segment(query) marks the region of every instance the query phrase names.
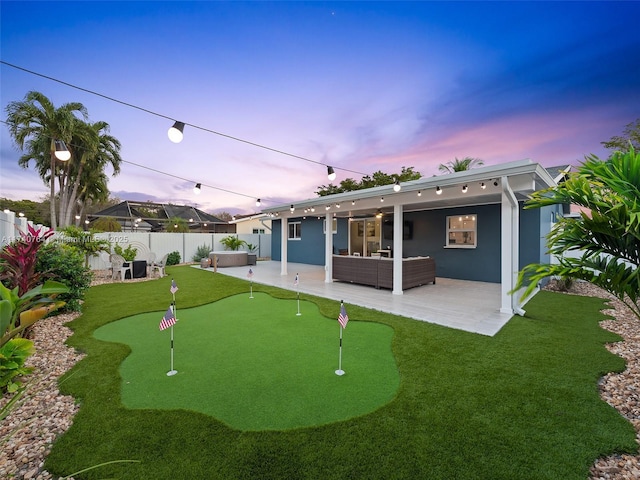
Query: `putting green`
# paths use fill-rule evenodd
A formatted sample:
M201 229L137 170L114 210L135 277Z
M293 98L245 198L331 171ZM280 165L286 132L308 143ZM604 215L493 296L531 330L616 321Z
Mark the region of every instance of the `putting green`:
M393 399L399 386L399 376L391 349L392 327L372 322L350 321L343 333L342 365L345 375L336 376L339 358L339 325L337 320L323 317L314 303L300 301L301 316L297 316L297 301L276 299L265 293L254 293L251 300L247 294L232 296L204 306L181 310L177 299L177 323L174 328L174 368L179 373L167 377L170 366L170 329L161 332L158 327L166 308L161 311L128 317L101 327L94 333L97 339L130 345L131 353L120 366L122 403L131 409L189 409L212 416L239 430L280 430L326 424L370 413ZM340 307L336 302L336 319Z

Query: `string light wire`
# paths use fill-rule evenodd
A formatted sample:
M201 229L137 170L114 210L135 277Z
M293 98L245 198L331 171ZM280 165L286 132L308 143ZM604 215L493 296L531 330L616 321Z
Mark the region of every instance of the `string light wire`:
M0 59L0 64L55 82L120 104L132 108L139 110L152 115L172 121L177 119L133 104L69 83L10 63ZM322 162L314 160L298 155L286 152L282 150L260 144L234 136L193 124L183 122L185 126L189 126L193 128L233 140L276 153L327 167L332 166ZM368 174L340 167L332 167L335 169L364 176Z

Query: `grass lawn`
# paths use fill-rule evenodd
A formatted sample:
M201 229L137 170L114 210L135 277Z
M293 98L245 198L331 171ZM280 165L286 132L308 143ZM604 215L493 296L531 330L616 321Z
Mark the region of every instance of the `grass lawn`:
M248 292L248 282L187 267L170 267L166 278L147 282L113 284L90 288L82 316L70 325L75 331L68 343L89 355L68 374L61 386L64 393L73 394L82 406L71 428L56 442L44 468L56 475L68 474L94 464L121 459L137 460L141 463L113 464L93 470L77 478L165 479L343 479L347 478L414 479L585 479L595 458L615 452L636 452L634 427L598 397L597 380L606 372L623 370L625 361L609 353L602 345L620 338L598 327L603 300L541 292L528 305L526 318L515 317L494 337L485 337L349 305L350 322L345 333L345 377L333 376L337 354L337 306L335 301L300 295L305 304L314 304L333 331L333 364L328 366L332 380L347 380L356 376L349 368L348 343L354 341L353 327L371 322L383 331L392 330L391 348L400 383L390 401L379 401L364 413L356 411L321 424L281 430L276 427L260 430L256 425L234 426L231 417L244 418L240 412L231 412L228 418L190 406L179 410L140 405L129 408L126 383L130 346L98 339L94 335L115 335L117 320L150 314L150 335L160 338L166 348L163 358L147 366L162 377L168 369L168 331L158 332L157 325L168 304L171 277L176 278L179 324L185 311L216 301L221 307ZM176 367L185 378L190 366L179 364L178 348L195 348L205 327L187 337L176 338ZM254 284L254 294L295 301L295 292ZM224 348L226 339L222 337L211 348ZM117 340L129 343L144 335L132 333L132 338ZM332 407L338 412L344 407L338 402Z

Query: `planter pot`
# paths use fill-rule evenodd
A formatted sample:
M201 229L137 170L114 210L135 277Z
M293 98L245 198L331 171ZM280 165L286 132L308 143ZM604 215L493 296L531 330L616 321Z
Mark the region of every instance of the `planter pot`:
M255 254L249 253L247 256L247 261L248 265L256 265L257 261L257 254Z

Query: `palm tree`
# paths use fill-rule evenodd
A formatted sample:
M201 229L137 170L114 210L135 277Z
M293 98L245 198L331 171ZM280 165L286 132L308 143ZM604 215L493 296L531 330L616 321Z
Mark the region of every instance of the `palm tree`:
M70 162L63 188L61 192L60 213L61 225L70 225L73 214L77 207L77 202L85 199L91 199L91 195L87 196L87 192L95 192L100 193L100 198L95 199L108 199L108 190L106 197L100 192L106 185L106 178L103 174L106 166L111 165L114 177L119 173L122 160L120 153L121 144L116 138L108 134L109 124L103 121L92 123L84 123L77 128L72 140L76 153L74 162ZM91 182L98 182L95 188L91 186ZM79 209L83 209L82 204Z
M63 140L72 152L71 141L74 131L78 124L78 118L74 115L79 112L86 121L87 117L87 110L82 104L77 102L67 103L57 108L46 96L39 92L29 91L23 101L15 101L8 104L5 110L7 114L7 123L11 137L16 146L25 153L18 160L19 165L28 169L30 159L35 161L37 171L44 182L50 186L50 195L51 225L54 230L58 227L55 210L55 178L61 179L61 162L55 156L55 140Z
M456 156L455 160L447 162L447 164L439 164L439 171L446 173L451 173L469 170L477 166L481 166L485 163L480 158L466 157L459 160Z

